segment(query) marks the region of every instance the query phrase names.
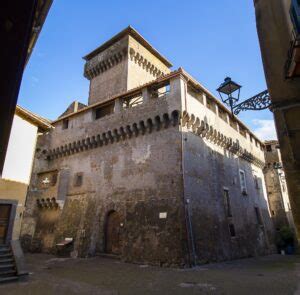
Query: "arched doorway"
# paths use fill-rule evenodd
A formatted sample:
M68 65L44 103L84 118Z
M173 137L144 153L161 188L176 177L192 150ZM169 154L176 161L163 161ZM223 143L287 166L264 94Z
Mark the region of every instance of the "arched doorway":
M112 212L109 212L106 219L105 234L105 249L106 253L113 254L120 254L121 252L121 248L120 227L120 222L121 220L118 212L114 211L110 211Z

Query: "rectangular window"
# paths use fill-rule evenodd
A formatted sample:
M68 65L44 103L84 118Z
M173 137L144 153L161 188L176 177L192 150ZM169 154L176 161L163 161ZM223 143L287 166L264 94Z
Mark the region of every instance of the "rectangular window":
M219 109L219 117L225 121L226 123L227 121L227 112L220 108Z
M56 185L57 181L57 175L58 177L57 172L55 172L52 174L51 181L51 185L54 186Z
M231 207L230 202L229 191L228 189L224 189L223 192L224 198L225 212L227 217L232 217Z
M212 98L211 98L207 96L206 100L206 104L207 108L214 112L215 114L216 112L216 106Z
M64 129L68 129L69 124L69 120L68 119L64 119L62 123L62 127L63 131Z
M231 237L235 237L236 236L234 224L230 223L229 226L229 230Z
M109 103L111 104L107 104L107 105L96 108L95 107L94 113L94 117L96 120L108 115L112 114L114 111L114 103Z
M81 171L80 173L76 173L75 176L74 182L74 186L77 186L78 187L82 185L83 181L83 174Z
M246 182L245 172L243 170L239 170L239 174L240 180L241 191L243 195L247 195L247 191Z
M122 106L124 109L131 108L135 107L143 103L143 98L141 93L138 94L132 97L125 98L124 97Z
M262 226L263 224L261 215L260 211L258 207L253 208L255 209L255 212L257 224Z
M272 146L270 145L266 145L266 150L267 152L271 152L272 150Z
M167 82L154 87L150 90L152 99L153 98L160 98L164 97L170 93L170 86L169 82Z
M261 188L259 186L259 179L255 174L254 177L255 188L257 189Z
M245 129L241 126L239 126L239 131L242 136L246 138L246 129Z
M198 90L194 88L193 88L190 86L188 86L187 93L188 97L191 97L195 99L201 103L203 104L203 93L202 93Z
M229 120L230 125L233 129L237 130L237 122L233 119L230 118L230 122Z

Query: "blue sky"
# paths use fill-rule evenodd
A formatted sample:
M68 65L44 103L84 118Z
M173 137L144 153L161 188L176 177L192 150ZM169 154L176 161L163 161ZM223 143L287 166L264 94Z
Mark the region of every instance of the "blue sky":
M234 0L202 1L197 0L177 1L166 0L138 1L129 0L101 1L95 0L77 1L66 0L54 2L24 74L19 96L18 104L49 119L56 119L74 99L87 103L89 81L83 77L83 56L126 27L130 24L136 29L159 51L173 63L175 69L181 66L212 92L217 95L215 90L227 75L243 86L241 90L241 98L245 99L267 88L266 87L256 30L253 0L238 1ZM245 112L238 116L243 121L260 136L266 138L273 138L273 115L269 110L256 112Z

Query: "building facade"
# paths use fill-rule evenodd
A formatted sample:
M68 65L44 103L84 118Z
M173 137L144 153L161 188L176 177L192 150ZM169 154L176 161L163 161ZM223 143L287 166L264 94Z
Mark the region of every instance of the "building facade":
M300 52L300 5L298 0L280 0L276 1L262 0L254 0L257 29L266 80L272 103L272 107L282 158L282 162L286 177L293 217L298 238L298 242L300 242L300 176L300 122L299 118L300 114Z
M85 257L104 252L119 255L124 261L182 266L213 261L219 261L270 253L274 250L273 243L273 226L271 221L264 181L264 144L240 121L235 117L206 89L181 68L175 71L170 70L171 64L130 26L85 57L86 61L84 74L90 81L89 104L75 110L72 106L52 124L54 128L49 132L39 137L31 182L27 197L26 211L22 226L22 247L31 251L55 252L59 243L67 239L73 241L72 257Z
M275 228L277 231L286 226L291 227L289 228L294 229L294 224L292 215L291 208L289 201L289 197L287 189L285 174L282 165L281 155L280 153L279 144L277 140L270 140L265 142L265 156L266 160L265 175L266 188L269 202L269 206L272 218L274 222Z
M44 132L50 128L51 128L50 122L18 106L17 106L13 121L9 142L4 164L2 176L0 179L0 244L6 244L13 240L19 239L22 218L25 207L25 201L32 171L32 167L36 145L38 132Z

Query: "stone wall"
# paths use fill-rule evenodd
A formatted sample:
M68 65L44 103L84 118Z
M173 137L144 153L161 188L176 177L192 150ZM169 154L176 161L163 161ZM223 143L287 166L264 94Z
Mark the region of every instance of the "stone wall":
M202 262L228 260L271 253L273 244L273 230L264 189L264 181L262 169L240 158L233 153L223 148L213 147L206 140L186 131L184 137L184 161L185 197L188 201L188 207L190 211L192 232L195 245L195 249L198 262ZM241 190L239 173L240 169L244 171L246 179L247 194L243 194ZM224 198L224 190L228 191L231 215L227 216L226 205ZM255 213L255 206L259 209L262 219L262 224L259 224ZM234 226L235 235L231 236L229 228L230 223ZM254 175L258 176L259 185L257 188L254 179Z
M40 151L47 150L47 157L36 159L33 179L28 193L27 214L24 220L23 245L28 248L54 252L56 243L66 238L74 238L74 247L72 255L84 257L105 251L105 224L110 211L118 212L120 219L122 243L121 257L126 261L162 265L189 265L196 263L230 259L272 252L272 233L262 171L264 156L261 142L237 119L228 117L230 112L220 113L220 107L215 99L202 91L191 92L192 83L187 81L182 72L170 74L149 85L136 90L131 96L142 95L142 103L134 107L124 109L122 103L129 95L113 98L115 106L113 113L96 120L94 115L95 107L89 107L69 116L68 128L63 128L63 118L54 122L55 129L39 139ZM229 191L232 209L232 217L224 215L224 187ZM247 192L242 194L239 176L240 168L245 172ZM153 95L159 86L170 90L162 96ZM233 224L236 232L234 237L230 237L229 224ZM57 181L44 184L57 172ZM258 188L255 183L254 174L258 180Z
M170 73L170 68L161 61L151 53L143 46L133 38L134 37L129 36L129 48L128 71L128 90L139 86L145 83L155 80L159 76Z
M182 128L183 136L183 154L184 188L187 209L191 225L190 234L194 242L195 260L199 263L214 261L227 260L270 253L274 250L274 232L270 217L263 173L264 161L264 153L262 144L243 126L226 112L221 114L222 108L207 94L196 92L192 88L187 88L187 99L183 104L184 111ZM240 174L241 170L245 176L246 192L242 193ZM224 190L228 192L230 207L230 215L229 217L224 194ZM229 226L233 227L235 233L231 236ZM257 160L250 160L254 156ZM248 152L253 155L248 157Z
M90 80L89 97L89 105L99 102L103 102L107 99L154 80L158 77L164 74L170 73L169 67L131 36L127 35L116 42L106 49L100 52L85 63L85 76Z
M127 89L128 56L128 36L126 36L105 50L94 57L86 63L85 68L85 75L90 81L89 93L89 97L88 104L90 105L97 102L100 102L110 97L126 91Z
M52 155L50 160L36 159L35 172L28 194L27 212L23 227L23 245L28 249L46 251L55 251L55 244L67 237L74 239L74 250L72 255L84 257L105 251L104 229L107 214L114 209L122 218L122 258L127 261L136 262L149 262L160 265L182 265L186 263L185 252L186 236L182 206L181 141L178 124L179 117L173 116L176 109L175 98L179 108L180 99L166 95L164 98L150 100L139 106L97 120L93 119L92 111L73 116L68 129L63 129L60 121L55 124L55 129L39 141L48 151L56 150L56 146L66 146L80 139L95 136L123 127L132 126L132 132L116 140L104 142L96 146L90 146L69 154ZM58 203L57 207L39 207L37 199L53 199ZM45 186L45 179L49 177L58 170L57 183ZM59 202L59 194L62 185L67 186L65 201ZM76 185L76 178L79 173L83 178L80 186ZM160 213L166 213L166 218L160 218ZM62 170L69 173L62 174ZM68 178L64 182L61 178ZM134 129L136 123L138 128Z

